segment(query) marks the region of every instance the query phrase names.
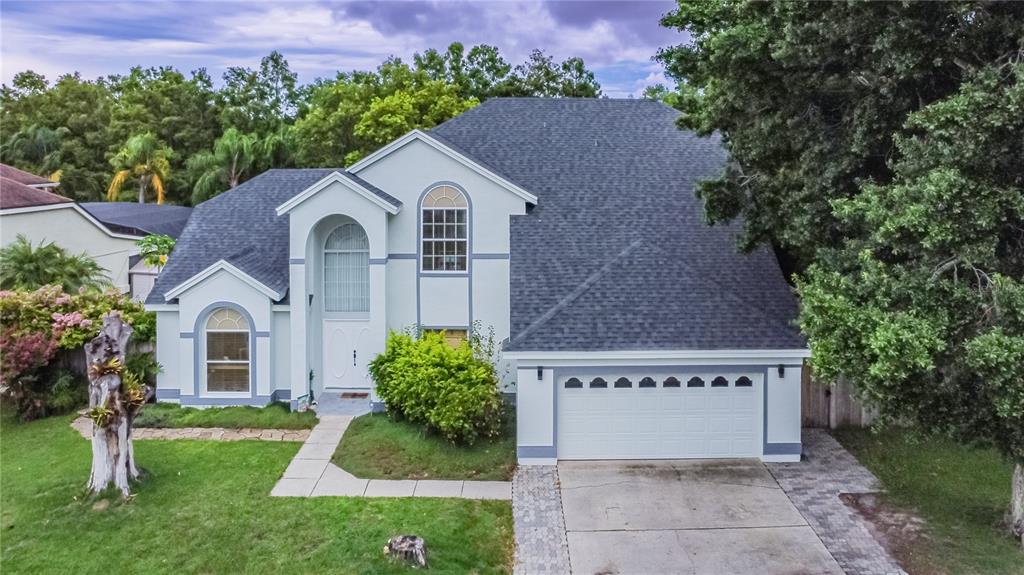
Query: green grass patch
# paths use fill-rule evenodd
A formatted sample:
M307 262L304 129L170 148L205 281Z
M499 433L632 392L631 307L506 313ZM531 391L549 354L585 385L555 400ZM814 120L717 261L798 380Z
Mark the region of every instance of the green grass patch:
M510 480L516 464L515 433L508 425L502 435L494 440L482 440L469 447L455 445L417 425L404 421L397 421L384 414L372 414L353 419L333 456L334 463L360 478L385 479Z
M391 574L410 573L410 568L394 563L381 553L389 536L408 533L425 537L430 553L430 573L509 573L513 543L511 511L508 502L409 498L271 498L268 493L300 446L291 442L139 441L134 444L139 463L150 473L129 503L114 498L107 509L95 509L95 501L83 497L90 464L90 444L69 428L70 418L62 416L19 425L6 416L0 422L0 573L9 574L120 573L156 574L205 573L289 574L294 573Z
M158 403L145 406L135 421L135 427L165 428L207 427L281 429L309 429L315 426L317 419L312 410L300 413L290 411L288 405L278 402L263 407L243 406L197 408L168 403Z
M887 492L883 497L883 501L913 512L925 520L927 537L919 540L917 547L902 554L910 573L987 574L1024 574L1024 553L1004 529L1003 522L1010 500L1012 466L992 450L971 449L949 441L917 438L903 430L886 430L879 433L858 429L835 431L836 438L880 479Z

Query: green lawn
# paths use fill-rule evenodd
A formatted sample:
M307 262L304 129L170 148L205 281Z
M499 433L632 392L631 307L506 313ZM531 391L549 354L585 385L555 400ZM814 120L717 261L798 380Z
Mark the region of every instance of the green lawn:
M202 427L283 429L311 429L318 420L313 412L291 412L286 403L273 403L264 407L244 406L199 408L185 407L168 403L158 403L145 406L135 421L135 427L169 428Z
M514 429L506 429L503 436L491 441L480 441L471 447L456 446L438 436L425 432L422 427L402 421L396 421L383 414L361 416L353 420L344 435L333 457L334 463L358 477L392 479L510 480L516 464Z
M134 447L140 464L151 473L130 503L117 503L104 510L94 510L94 502L82 499L90 462L90 445L70 428L67 416L18 425L5 416L0 422L0 570L3 574L204 573L345 573L410 573L407 567L394 564L381 553L389 536L407 533L422 535L428 543L432 573L509 573L513 543L511 512L508 502L409 498L270 498L269 492L300 445L292 442L137 441Z
M1001 522L1009 504L1012 467L993 451L970 449L943 440L916 440L902 431L892 430L874 434L868 430L851 430L836 431L836 438L880 479L887 491L885 500L899 507L913 511L925 520L927 536L916 547L903 554L911 573L982 574L1024 574L1024 551L1001 528Z

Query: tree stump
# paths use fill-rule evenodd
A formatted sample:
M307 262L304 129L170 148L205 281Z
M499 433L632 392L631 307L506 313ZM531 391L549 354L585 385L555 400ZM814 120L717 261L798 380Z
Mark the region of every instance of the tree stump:
M140 473L135 463L132 440L132 424L136 415L153 393L153 389L124 370L126 346L133 330L117 313L112 312L104 316L102 329L99 334L84 346L88 365L89 391L89 408L88 415L93 422L92 431L92 466L88 487L89 493L100 493L112 484L126 497L130 494L129 481L139 479Z
M384 549L384 553L392 557L401 559L411 564L416 567L427 567L427 552L425 541L420 537L413 535L400 535L391 537Z

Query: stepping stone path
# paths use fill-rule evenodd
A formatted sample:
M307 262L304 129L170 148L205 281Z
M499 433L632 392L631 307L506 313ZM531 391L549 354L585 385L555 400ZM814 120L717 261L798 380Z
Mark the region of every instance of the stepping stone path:
M489 481L399 480L360 479L333 464L330 459L353 417L349 415L324 415L320 416L319 422L271 492L272 496L310 497L329 496L398 497L444 497L453 498L511 500L511 482Z
M165 440L192 439L226 441L252 440L269 441L287 441L298 442L305 441L311 434L310 430L242 428L238 429L220 428L133 428L132 433L133 439L138 440L160 439ZM92 433L92 421L87 417L77 417L70 425L86 439L91 439Z

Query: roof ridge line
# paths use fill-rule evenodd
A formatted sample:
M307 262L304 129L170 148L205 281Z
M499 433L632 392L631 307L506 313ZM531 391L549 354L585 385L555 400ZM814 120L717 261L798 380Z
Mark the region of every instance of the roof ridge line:
M637 239L587 277L578 286L557 302L548 310L509 341L510 344L518 342L530 335L549 321L556 315L574 301L578 299L610 271L614 265L632 253L646 242L642 239Z
M714 279L701 274L685 261L679 259L679 264L687 269L692 277L697 281L715 288L744 307L772 322L778 322L789 327L795 327L780 319L772 316L768 314L757 305L736 293L733 289Z

